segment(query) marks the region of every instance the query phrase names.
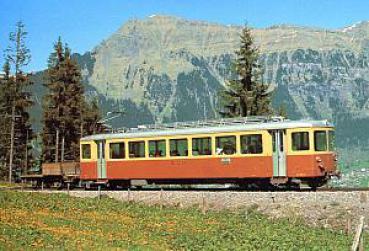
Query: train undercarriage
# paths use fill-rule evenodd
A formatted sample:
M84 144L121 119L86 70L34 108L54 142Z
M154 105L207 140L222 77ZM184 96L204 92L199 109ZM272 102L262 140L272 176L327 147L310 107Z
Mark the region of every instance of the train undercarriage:
M113 179L83 180L80 179L80 173L79 162L61 162L57 163L46 163L42 165L42 174L31 174L22 176L22 182L30 183L34 188L41 188L56 187L60 189L71 189L75 187L90 189L98 187L109 189L126 189L132 187L139 188L148 187L175 185L179 185L185 188L196 185L223 185L244 190L267 190L271 191L281 189L297 190L302 186L307 186L314 190L327 184L331 175L327 174L324 176L305 178L290 178L286 177L266 178L252 178L200 179L133 179L129 180L123 179Z

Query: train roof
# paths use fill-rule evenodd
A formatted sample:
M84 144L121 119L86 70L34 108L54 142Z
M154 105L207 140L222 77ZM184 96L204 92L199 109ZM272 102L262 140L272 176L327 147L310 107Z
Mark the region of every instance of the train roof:
M245 120L246 118L244 120L232 123L230 123L226 120L217 120L217 124L215 121L198 123L196 124L175 123L169 124L172 126L158 126L154 127L150 126L141 126L138 128L132 128L123 132L91 135L81 138L81 141L85 141L109 139L144 138L152 137L169 136L181 135L204 134L235 132L242 131L265 130L281 129L300 128L324 127L331 128L334 126L326 120L305 120L295 121L279 119L274 119L261 121ZM175 127L175 125L183 125L181 126ZM185 125L189 125L186 128Z

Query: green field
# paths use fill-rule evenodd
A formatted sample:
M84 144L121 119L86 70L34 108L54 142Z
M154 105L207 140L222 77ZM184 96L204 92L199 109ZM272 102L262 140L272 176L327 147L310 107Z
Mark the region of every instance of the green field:
M0 250L49 249L104 249L109 248L116 249L143 250L299 250L347 250L352 241L352 236L347 236L338 231L309 227L300 222L291 223L287 220L271 220L253 210L209 212L204 215L197 209L161 208L157 206L147 206L134 203L124 203L108 198L96 199L85 199L70 197L64 194L48 194L7 191L1 191L0 196Z
M342 160L339 164L339 169L342 173L343 175L340 179L336 181L331 183L332 186L347 187L369 187L369 160L362 160L356 159L358 160L352 161L349 163L344 163Z

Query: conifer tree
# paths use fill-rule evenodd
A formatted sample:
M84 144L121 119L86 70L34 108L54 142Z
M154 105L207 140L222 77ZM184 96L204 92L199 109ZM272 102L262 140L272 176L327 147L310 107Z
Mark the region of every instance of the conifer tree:
M236 51L236 58L233 65L235 74L237 78L226 83L226 89L221 92L221 100L225 110L220 113L226 117L233 117L240 116L244 117L248 116L267 115L271 114L270 100L271 94L268 90L268 85L262 82L262 71L261 67L258 63L259 53L254 44L253 38L251 34L251 30L246 25L242 30L240 37L240 49Z
M10 99L11 95L9 87L14 84L10 84L11 79L10 78L10 67L7 61L4 63L3 70L4 74L0 77L0 117L3 119L0 119L0 174L0 178L6 178L8 173L8 167L7 169L9 159L10 133L10 116L9 116L11 108L11 101Z
M28 110L33 104L31 99L31 95L27 90L32 83L29 79L28 75L23 70L29 63L31 58L29 49L26 46L25 41L27 34L23 22L17 22L15 32L11 32L9 36L9 45L5 51L5 63L4 68L5 76L2 82L2 110L4 121L5 144L3 151L8 162L9 172L9 181L11 182L15 175L19 175L22 171L26 171L31 164L31 152L29 143L33 136Z
M93 99L90 103L86 102L83 111L83 136L90 135L103 132L105 128L103 124L98 122L102 119L100 108L96 99Z
M42 140L43 138L43 160L46 162L56 162L64 160L79 160L79 141L80 137L86 134L90 130L94 130L88 128L89 122L84 120L93 120L89 106L84 98L84 89L81 80L81 73L76 61L71 58L71 53L67 44L63 45L60 37L55 44L53 53L50 55L47 73L46 86L49 92L45 95L43 104L44 114L44 121ZM95 112L99 112L95 106ZM64 146L64 156L62 149Z

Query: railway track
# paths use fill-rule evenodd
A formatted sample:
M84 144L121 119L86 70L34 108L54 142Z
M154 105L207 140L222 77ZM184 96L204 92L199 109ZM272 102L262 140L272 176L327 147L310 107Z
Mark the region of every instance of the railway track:
M356 188L352 187L323 187L316 190L312 190L308 187L304 187L297 189L277 188L272 190L264 189L244 189L236 187L214 187L216 188L208 187L189 188L183 187L159 187L137 188L129 188L130 191L162 191L173 191L196 192L224 192L228 191L243 192L247 193L248 192L308 192L350 192L369 191L369 187ZM61 189L57 187L45 188L24 187L20 186L13 187L0 187L0 191L4 190L27 191L67 191L67 188ZM86 190L80 187L76 187L69 190L72 191L96 191L100 190L97 187L93 189ZM110 189L102 188L101 191L127 191L128 189Z

